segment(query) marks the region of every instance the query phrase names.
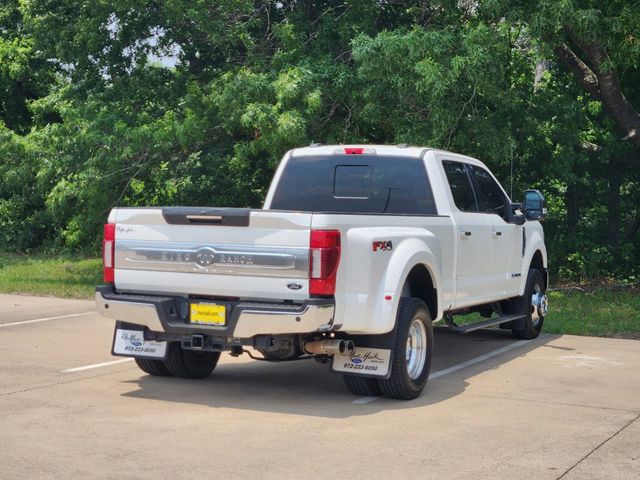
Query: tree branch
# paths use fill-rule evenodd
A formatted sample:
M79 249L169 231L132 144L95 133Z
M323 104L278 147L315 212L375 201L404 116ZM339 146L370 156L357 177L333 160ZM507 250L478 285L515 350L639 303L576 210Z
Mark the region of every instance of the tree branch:
M622 91L617 74L613 69L611 59L602 45L596 42L582 42L568 26L565 30L568 37L587 57L590 67L578 57L578 55L565 44L561 44L556 51L560 58L574 75L583 88L595 98L601 100L606 110L613 119L623 136L623 140L630 140L636 147L640 147L640 115L627 99ZM597 81L594 85L594 76Z
M598 79L594 72L581 60L567 44L561 43L555 50L556 54L560 59L565 68L570 71L581 86L585 90L593 97L598 100L601 100L598 83Z

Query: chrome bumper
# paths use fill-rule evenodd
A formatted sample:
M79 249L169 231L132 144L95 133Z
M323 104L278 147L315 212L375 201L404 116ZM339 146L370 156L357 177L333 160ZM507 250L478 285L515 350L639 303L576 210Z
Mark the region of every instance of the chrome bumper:
M105 317L137 324L145 326L154 331L163 331L163 327L158 315L157 310L155 305L150 303L139 303L128 301L107 300L101 292L96 292L96 308L99 314Z
M98 313L105 317L129 323L146 326L153 331L191 334L196 333L237 338L248 338L262 334L268 335L298 333L324 332L332 329L334 305L332 300L319 300L297 305L272 303L240 302L235 304L225 327L191 324L179 315L180 307L174 298L167 297L120 295L99 286L96 292L96 306Z

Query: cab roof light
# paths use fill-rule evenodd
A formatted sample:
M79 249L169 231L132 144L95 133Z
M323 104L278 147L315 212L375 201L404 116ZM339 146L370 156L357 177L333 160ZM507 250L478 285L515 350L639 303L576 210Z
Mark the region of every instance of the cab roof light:
M367 154L372 155L376 153L373 148L357 147L345 147L343 148L339 148L334 151L334 154L344 155L342 154L351 155L360 155Z
M359 155L363 154L365 149L363 148L354 148L356 147L350 148L348 147L344 149L345 154L352 155Z

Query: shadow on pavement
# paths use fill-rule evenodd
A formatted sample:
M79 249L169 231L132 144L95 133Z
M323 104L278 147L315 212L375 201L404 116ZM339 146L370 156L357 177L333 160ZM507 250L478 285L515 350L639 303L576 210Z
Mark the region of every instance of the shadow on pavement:
M425 390L419 398L411 401L400 401L383 398L367 404L352 404L351 401L358 398L347 392L340 375L331 373L328 366L309 360L279 363L258 362L225 363L225 356L210 377L201 381L167 377L153 377L141 373L140 378L128 381L138 388L122 395L129 397L207 406L213 408L226 408L330 418L346 418L354 416L371 415L381 411L424 407L444 401L463 393L468 384L467 380L478 374L494 369L548 343L559 336L541 334L539 338L481 362L441 377L429 381ZM515 341L509 332L490 330L458 336L436 328L432 373L460 364L509 345Z

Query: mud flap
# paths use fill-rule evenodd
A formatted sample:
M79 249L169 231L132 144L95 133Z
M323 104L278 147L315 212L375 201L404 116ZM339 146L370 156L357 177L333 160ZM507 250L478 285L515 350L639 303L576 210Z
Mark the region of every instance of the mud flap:
M332 365L333 372L345 375L353 375L376 378L389 378L391 371L390 367L393 357L393 346L395 342L396 329L388 333L380 335L349 335L348 338L354 341L356 347L355 351L347 355L334 355Z
M160 342L151 340L145 340L145 327L140 325L116 321L112 346L112 355L157 360L162 360L166 359L167 341Z

